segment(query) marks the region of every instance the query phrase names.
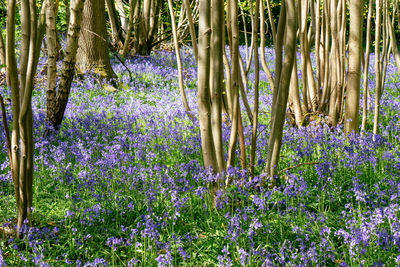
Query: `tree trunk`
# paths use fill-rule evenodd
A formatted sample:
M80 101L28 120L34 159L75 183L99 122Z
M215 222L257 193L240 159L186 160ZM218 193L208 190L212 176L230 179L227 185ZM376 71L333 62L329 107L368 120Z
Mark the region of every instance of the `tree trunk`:
M117 8L117 10L119 14L121 22L121 26L123 33L122 35L125 37L126 31L127 33L128 23L128 18L126 16L124 5L122 0L116 0ZM142 0L137 0L140 1Z
M170 12L171 19L171 23L173 34L174 43L177 62L178 73L179 87L181 97L185 110L190 118L192 118L191 112L186 96L184 89L184 85L183 68L180 54L180 50L178 40L175 21L175 17L174 13L172 0L168 0L168 4Z
M47 103L47 107L48 111L46 120L57 130L61 124L68 101L71 85L74 75L75 71L75 67L78 45L81 21L82 21L82 11L84 3L84 0L76 0L71 7L71 19L68 30L65 56L62 67L60 80L56 97L54 102Z
M6 57L8 77L8 85L11 89L12 99L13 121L13 125L11 145L12 149L11 158L11 171L14 185L17 207L17 236L22 237L20 231L22 226L30 216L32 204L33 164L33 129L31 99L32 95L34 78L36 71L36 67L35 60L37 51L36 50L37 24L36 17L36 2L33 0L21 0L21 29L22 33L20 62L20 79L18 82L18 71L15 54L15 19L16 5L15 0L10 0L8 3L7 28Z
M230 50L231 56L232 67L231 84L232 106L232 122L229 142L228 155L227 167L234 166L235 156L235 152L237 137L240 105L239 104L239 84L240 80L239 57L239 40L238 17L238 5L237 0L230 0L230 5L226 8L230 10L231 31L232 45Z
M381 14L382 0L376 0L376 14L375 23L376 27L375 32L375 91L376 93L375 98L374 119L373 130L374 138L378 132L379 120L380 102L381 90L382 92L381 85L381 76L382 74L381 69L380 52L380 48L379 46L381 38L381 20L382 16Z
M198 62L198 53L197 42L196 33L193 21L192 13L190 5L189 0L183 0L184 6L185 4L186 15L188 20L190 33L192 41L192 44L193 52L197 62Z
M144 0L143 5L137 5L139 9L135 13L135 21L140 21L135 28L135 49L137 54L142 55L149 55L151 51L153 46L153 42L157 31L159 18L159 10L164 2L165 1L159 0ZM139 8L142 6L142 9Z
M211 167L214 171L218 171L218 167L212 133L211 116L210 89L209 84L210 78L210 51L211 29L211 0L200 0L199 5L199 10L200 14L199 21L199 52L198 75L198 93L199 115L202 150L204 164L206 168Z
M57 80L56 82L57 74L57 57L56 34L56 18L54 2L50 0L51 1L46 1L46 24L47 46L48 55L47 66L47 79L46 102L47 102L46 117L50 118L54 108L56 99L57 89Z
M256 158L257 133L258 124L259 94L259 67L258 44L258 25L260 9L259 8L259 1L261 0L256 0L255 9L253 20L254 21L253 25L252 34L253 47L254 51L254 70L255 74L254 87L254 108L252 118L253 125L252 132L252 142L250 158L250 171L251 175L254 175L254 169ZM264 54L264 51L261 52Z
M108 53L108 46L106 26L105 15L105 4L104 0L86 0L84 6L83 10L81 31L79 39L79 47L77 53L77 69L78 73L83 73L93 71L98 74L103 78L112 79L115 75L112 69Z
M211 120L213 137L219 173L225 169L225 162L223 149L222 128L222 96L224 75L223 64L223 41L224 9L223 0L212 0L212 19L211 23L212 29L212 58L213 72L211 84L211 89L212 115Z
M130 0L129 3L130 7L129 12L129 22L127 30L125 37L125 41L122 49L121 54L124 58L128 51L130 43L131 35L133 29L134 23L134 16L135 6L138 5L139 5L138 0Z
M359 109L360 89L361 67L362 41L362 28L363 0L350 0L350 25L349 48L349 59L348 82L346 98L345 119L345 133L358 132L358 115Z
M269 140L268 153L266 165L266 173L268 178L272 179L272 185L276 185L276 173L282 141L283 126L285 121L286 109L289 91L290 79L292 73L296 44L296 19L295 0L286 0L282 6L280 7L286 9L286 20L285 16L281 16L280 19L284 18L286 22L285 55L281 74L279 76L275 76L275 82L278 82L276 101L273 104L273 114L275 115L272 119ZM277 44L280 44L279 40L277 37ZM281 24L280 20L279 24ZM279 33L279 26L278 31Z
M113 0L106 0L107 10L109 16L112 33L112 44L116 47L121 47L123 43L123 37L122 32L120 29L121 26L117 17L117 12Z
M1 30L0 32L0 65L5 65L6 63L6 53L4 41L3 36ZM6 71L6 67L4 66L0 66L0 72L4 72Z
M365 60L364 58L363 75L364 78L363 83L364 92L363 97L363 113L362 120L361 133L364 134L366 130L368 103L369 84L368 82L369 64L370 46L371 30L372 8L372 2L374 1L369 1L369 5L367 22L366 43Z

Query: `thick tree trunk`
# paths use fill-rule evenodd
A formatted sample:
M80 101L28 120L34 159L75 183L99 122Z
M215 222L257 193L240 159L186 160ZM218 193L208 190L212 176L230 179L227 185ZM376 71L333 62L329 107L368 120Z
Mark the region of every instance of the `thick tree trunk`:
M111 66L108 51L109 51L108 46L105 16L105 4L104 0L86 0L84 6L82 18L82 22L81 31L79 39L79 47L77 53L77 69L78 73L84 73L89 71L93 71L98 74L103 78L112 79L115 75Z

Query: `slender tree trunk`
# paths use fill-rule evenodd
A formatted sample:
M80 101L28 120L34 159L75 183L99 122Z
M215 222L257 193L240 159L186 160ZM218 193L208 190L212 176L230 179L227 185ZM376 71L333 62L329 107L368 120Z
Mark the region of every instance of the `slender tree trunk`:
M229 141L228 156L227 167L234 166L235 158L235 151L237 138L239 109L240 109L239 102L239 77L240 73L239 64L239 40L238 17L238 5L237 0L230 0L230 6L226 8L230 10L230 16L232 36L232 45L230 51L231 55L232 73L231 80L232 104L233 108L232 113L232 123L230 137Z
M178 72L179 86L181 97L185 110L190 117L191 117L191 112L186 96L184 89L183 70L180 54L180 50L178 41L177 36L177 34L175 22L175 17L174 13L172 0L168 0L169 10L170 10L171 22L172 29L176 55Z
M264 10L265 12L264 4L264 0L260 0L261 3L260 8L260 35L261 41L260 39L261 53L261 60L263 71L266 73L268 81L272 89L274 82L272 74L266 62L265 55L265 19Z
M183 2L185 6L186 14L189 25L190 35L191 35L193 52L197 62L198 62L198 54L197 41L195 28L194 26L192 14L190 5L189 0L183 0Z
M348 84L346 97L345 120L345 133L358 132L358 117L359 109L360 89L361 67L362 41L362 24L363 4L363 0L350 0L350 25L349 48L349 59Z
M6 51L3 36L1 30L0 32L0 65L6 65ZM6 71L6 67L4 66L0 66L0 72L4 72Z
M57 74L57 55L56 32L56 21L55 6L53 1L46 1L46 24L47 46L48 53L47 68L47 81L46 100L48 108L46 109L46 113L47 118L50 118L53 111L53 108L55 105L57 90L57 80L56 82Z
M298 82L297 67L297 60L295 55L293 66L290 83L289 98L289 106L293 107L293 110L296 124L299 128L301 126L303 118L303 113L301 107L300 99Z
M224 75L223 64L223 36L224 14L223 0L212 0L212 55L213 61L212 59L213 70L211 91L212 113L211 121L212 125L212 130L217 162L218 162L218 171L220 172L225 169L225 163L223 147L222 130L222 96Z
M274 118L271 124L271 129L269 139L268 153L266 167L267 177L273 180L272 185L276 185L276 173L282 141L283 126L285 121L286 109L289 91L290 79L292 72L295 53L296 41L296 19L295 0L286 0L280 8L285 8L286 12L285 11L286 16L281 16L280 19L284 18L286 23L285 54L281 75L275 77L275 82L278 81L276 102L273 102ZM279 44L279 39L277 39L277 44ZM279 24L281 24L280 20ZM279 26L278 31L279 33Z
M382 0L376 0L376 4L375 23L376 27L375 32L375 93L376 91L375 100L374 118L373 131L374 137L375 139L375 135L378 133L379 119L380 104L381 88L381 73L380 50L379 46L381 38L381 20L382 16L381 14Z
M106 0L107 10L110 21L110 22L112 33L111 38L112 36L112 44L117 47L121 47L123 43L123 37L122 32L120 29L120 24L117 16L117 12L113 0Z
M133 29L134 23L134 16L135 6L138 5L139 5L138 0L130 0L129 3L130 6L129 11L129 22L127 30L125 37L125 41L121 52L121 57L122 55L124 58L128 51L130 43L131 35Z
M330 63L331 67L330 76L331 80L329 106L329 121L332 126L336 126L338 121L338 91L342 89L340 89L339 73L340 65L339 56L340 58L339 51L339 44L337 26L337 16L336 12L337 6L337 0L331 0L330 11L330 22L331 22L330 26L332 39L331 54L331 58Z
M259 0L256 0L255 9L253 20L254 22L253 24L252 35L254 54L254 70L255 74L254 87L254 105L252 125L253 126L252 131L252 142L250 158L250 172L253 177L254 173L254 169L256 158L257 131L258 126L259 100L259 67L258 44L258 34L259 8ZM262 55L263 53L265 51L262 51Z
M363 75L364 79L363 80L363 86L364 90L363 99L363 113L362 120L361 133L364 134L366 130L367 117L368 105L368 100L369 84L368 79L369 67L370 47L371 39L370 41L371 35L371 29L372 9L372 5L373 1L369 1L368 15L367 22L366 43L365 60L364 58Z
M387 26L388 24L388 30L390 37L390 41L393 53L393 54L397 68L398 73L400 74L400 54L397 39L396 41L396 37L394 29L394 20L391 21L388 16L387 20L388 20ZM394 18L394 13L393 16Z
M117 7L117 11L118 11L121 22L122 32L123 30L123 36L125 36L127 31L128 25L128 19L126 15L124 5L122 0L116 0ZM137 0L140 1L142 0Z

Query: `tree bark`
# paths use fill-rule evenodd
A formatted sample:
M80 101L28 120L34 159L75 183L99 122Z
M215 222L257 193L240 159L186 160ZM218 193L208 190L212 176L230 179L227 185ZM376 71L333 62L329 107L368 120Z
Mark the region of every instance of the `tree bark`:
M360 89L361 67L362 41L362 28L363 0L350 0L350 24L349 47L349 56L348 79L348 83L346 96L345 119L345 132L348 134L352 132L358 132L358 117L359 109Z
M79 47L77 53L77 69L78 73L83 73L93 71L98 74L103 78L112 79L115 75L111 66L108 51L108 46L106 26L105 15L105 4L104 0L86 0L84 6L83 10L81 31L79 39Z
M198 62L198 51L196 33L195 28L194 26L192 14L190 5L189 0L183 0L184 6L185 4L186 15L188 20L190 33L192 41L192 44L193 52L197 62Z
M47 106L48 112L46 120L57 130L61 124L68 101L71 85L74 76L75 70L75 66L78 46L79 34L81 29L80 27L82 19L82 13L84 2L84 0L76 0L71 7L71 19L68 30L66 48L65 55L62 67L60 80L56 97L54 104L54 106Z
M239 103L239 77L240 73L239 64L239 40L238 17L238 5L237 0L230 0L230 6L226 8L230 10L230 16L232 36L232 45L230 51L231 55L232 73L231 77L231 81L232 107L233 105L232 114L232 122L229 142L228 155L227 167L234 166L235 156L235 151L237 138L238 126L238 118L240 106Z
M109 16L112 33L112 44L117 47L121 47L124 41L122 40L124 40L121 29L119 28L121 27L119 21L117 17L117 12L113 0L106 0L107 10Z
M361 134L364 134L366 130L367 116L368 108L368 104L369 82L368 82L369 64L370 47L371 39L370 41L371 35L371 30L372 8L372 2L374 1L369 1L368 15L367 22L366 43L366 47L364 63L363 70L363 78L364 76L363 85L364 90L363 99L363 113L362 117Z
M6 52L3 36L1 30L0 32L0 65L6 65ZM0 66L0 72L4 72L6 71L6 67L4 66Z
M379 46L381 38L381 19L382 17L381 12L382 4L382 0L376 0L376 10L375 23L376 27L375 32L375 93L376 91L375 99L374 118L373 131L374 137L378 133L379 119L380 104L381 88L381 67L380 54L380 50Z
M177 62L178 73L179 87L181 97L185 110L190 118L192 117L190 111L191 113L191 110L188 103L184 89L184 85L183 68L180 54L180 50L178 40L175 22L175 17L174 13L172 0L168 0L168 4L170 12L171 22L172 29L176 56Z
M280 19L285 18L286 25L285 54L281 75L275 77L275 82L279 81L276 101L273 103L274 117L271 123L271 129L269 139L268 153L266 165L266 173L268 178L272 180L272 186L276 185L277 180L276 173L282 141L283 126L285 121L287 101L289 92L290 78L292 74L296 43L296 19L295 0L285 0L284 5L280 8L285 8L286 12L285 11L286 17L281 15ZM277 38L277 44L279 44L279 40ZM279 24L281 24L280 20Z
M211 116L210 89L209 85L210 75L210 52L211 30L211 0L200 0L199 5L199 10L200 14L199 21L199 52L198 75L198 93L199 115L202 150L204 164L206 168L211 167L214 171L218 171L218 167L212 133Z
M135 6L138 5L139 5L138 0L130 0L129 3L130 7L129 12L129 22L128 27L126 33L125 40L121 53L121 57L122 55L124 58L128 51L130 43L131 35L133 29L134 23L134 16ZM136 20L135 23L138 23Z
M218 172L225 170L225 163L223 147L222 130L222 96L224 75L223 64L223 36L224 14L223 0L212 0L212 18L211 22L212 30L212 58L213 70L211 91L212 113L211 121L214 144L215 148L216 158L218 165Z
M252 133L252 142L250 158L250 172L253 177L254 173L254 169L256 158L257 133L258 124L259 102L259 67L258 44L258 30L259 12L260 14L259 5L259 0L256 0L255 9L253 20L254 21L253 25L252 34L253 47L254 51L254 70L255 74L254 87L254 106L252 120L253 124ZM262 55L264 52L262 50Z

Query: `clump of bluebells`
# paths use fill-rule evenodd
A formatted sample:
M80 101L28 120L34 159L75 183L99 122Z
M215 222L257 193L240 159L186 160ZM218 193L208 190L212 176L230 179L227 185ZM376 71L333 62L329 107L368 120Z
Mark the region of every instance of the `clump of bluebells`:
M35 131L35 184L33 221L24 226L24 235L20 240L7 236L0 237L0 266L32 265L39 266L157 266L200 265L240 266L378 265L385 263L392 266L400 263L400 139L399 116L400 96L393 93L399 86L400 78L389 65L386 89L383 98L381 134L373 139L372 134L344 136L340 127L332 129L325 125L312 125L298 129L289 127L285 128L280 169L299 166L280 173L281 184L273 189L263 185L263 167L267 149L268 114L271 99L266 78L262 82L260 132L257 147L257 175L251 179L246 171L231 167L221 176L232 181L227 188L222 187L217 193L214 206L208 185L218 177L202 167L198 121L189 120L182 106L178 89L174 53L158 52L149 57L138 57L127 60L126 65L135 72L130 78L123 66L115 61L114 68L122 87L115 93L108 92L91 76L84 80L75 80L62 127L57 135L44 136L45 101L45 84L37 83L33 100ZM15 214L12 182L6 157L4 132L1 124L0 144L4 148L0 152L0 221L3 228L12 227ZM184 58L186 90L191 108L196 112L196 62L187 50ZM251 126L245 128L246 142L250 144ZM224 124L223 135L227 143L230 129ZM2 95L9 95L4 87L0 87ZM8 120L12 121L11 113L8 105ZM315 165L300 165L306 162L315 162ZM270 57L273 53L268 50L265 54Z

